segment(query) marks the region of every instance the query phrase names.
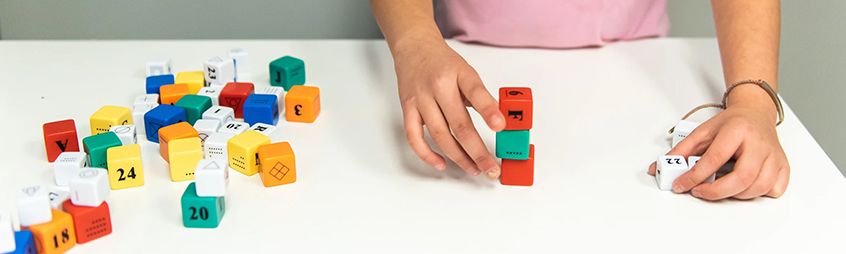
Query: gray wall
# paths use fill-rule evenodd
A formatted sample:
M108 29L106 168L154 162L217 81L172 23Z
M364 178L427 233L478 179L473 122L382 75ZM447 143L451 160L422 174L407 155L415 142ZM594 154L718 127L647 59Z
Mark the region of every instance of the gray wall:
M371 16L368 0L251 0L235 1L213 0L145 1L113 0L0 0L0 39L253 39L298 38L379 38L380 34ZM846 117L843 113L846 90L841 75L846 67L846 49L840 48L846 41L846 0L824 0L808 1L788 0L783 2L783 24L780 86L782 94L837 165L846 173ZM686 37L714 37L714 30L709 0L670 0L669 11L672 23L671 35Z

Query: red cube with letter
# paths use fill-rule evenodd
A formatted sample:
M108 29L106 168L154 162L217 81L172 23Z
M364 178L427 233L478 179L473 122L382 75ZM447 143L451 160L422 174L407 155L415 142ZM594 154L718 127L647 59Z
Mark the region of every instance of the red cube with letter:
M241 82L230 82L225 85L221 92L219 96L219 105L232 108L234 110L234 114L236 118L243 118L243 105L249 95L254 93L254 87L253 83Z
M47 158L49 162L54 162L61 152L80 152L77 133L74 120L69 119L60 121L46 123L42 126Z
M506 159L502 160L502 166L500 180L501 184L506 185L529 186L533 186L534 168L534 153L535 149L534 145L530 145L529 152L529 156L528 160L510 160Z
M532 128L532 120L533 102L531 89L527 87L504 87L499 89L499 100L500 110L505 117L506 123L504 130L528 130Z

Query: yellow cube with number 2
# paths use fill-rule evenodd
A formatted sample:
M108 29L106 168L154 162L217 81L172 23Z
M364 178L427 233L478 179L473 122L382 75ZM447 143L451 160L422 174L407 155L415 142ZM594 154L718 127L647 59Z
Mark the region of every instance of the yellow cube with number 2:
M246 175L250 176L258 173L259 164L257 151L260 146L270 143L270 138L256 131L249 130L237 135L229 140L227 145L229 158L228 161L230 167Z
M168 148L170 168L170 172L172 181L180 181L193 180L195 171L199 161L203 159L203 155L201 141L198 137L192 137L173 140L168 143L169 148Z
M101 134L109 131L112 126L125 125L129 125L133 124L132 112L129 108L117 106L104 106L91 115L90 120L91 135Z
M190 94L197 94L202 87L204 87L205 82L204 79L204 71L188 71L186 72L178 72L175 79L174 84L185 84L188 86Z
M132 144L116 147L112 147L107 150L107 159L109 182L112 190L122 189L143 186L144 184L144 176L141 155L141 149L139 144Z

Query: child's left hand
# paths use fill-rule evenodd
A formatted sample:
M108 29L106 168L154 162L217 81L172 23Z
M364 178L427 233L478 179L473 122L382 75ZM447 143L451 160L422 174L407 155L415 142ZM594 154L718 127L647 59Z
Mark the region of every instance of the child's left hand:
M774 116L776 115L774 103L763 90L753 85L744 85L735 89L729 97L727 109L699 126L667 154L687 156L703 155L691 170L678 177L673 184L673 193L684 193L690 191L693 196L708 200L717 200L729 198L752 199L760 196L779 197L785 192L789 181L790 169L786 156L779 142L775 127ZM732 172L711 183L702 183L733 157L737 161ZM649 168L648 173L654 176L656 167L654 162Z

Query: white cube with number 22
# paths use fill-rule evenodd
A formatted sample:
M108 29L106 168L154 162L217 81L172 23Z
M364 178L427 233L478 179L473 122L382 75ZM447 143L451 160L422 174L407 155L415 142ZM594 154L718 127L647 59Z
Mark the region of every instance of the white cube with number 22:
M659 189L667 191L672 189L672 185L675 179L689 170L686 160L683 156L668 155L666 156L660 156L656 163L656 172L655 176Z

